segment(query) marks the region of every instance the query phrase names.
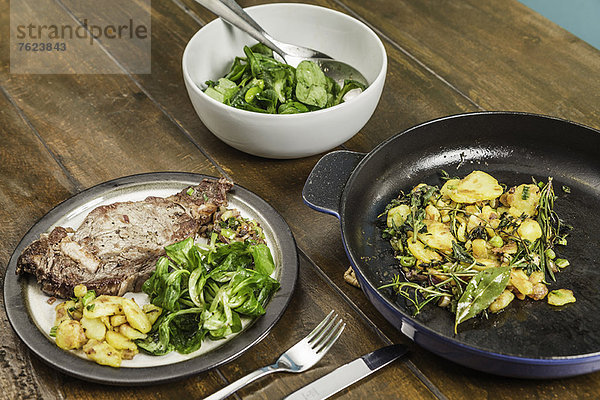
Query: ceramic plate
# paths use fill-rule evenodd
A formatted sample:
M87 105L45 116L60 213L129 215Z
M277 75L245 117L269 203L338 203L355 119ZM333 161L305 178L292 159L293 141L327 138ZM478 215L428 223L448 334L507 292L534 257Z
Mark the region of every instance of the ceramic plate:
M6 272L4 290L6 311L10 322L17 334L31 350L44 361L63 372L82 379L101 383L119 385L153 384L175 380L211 369L236 358L264 338L283 313L291 297L297 276L298 262L294 238L286 222L270 205L253 193L237 185L228 193L229 207L239 209L243 217L250 217L260 222L277 267L274 275L282 284L268 304L265 315L254 320L246 320L243 332L219 341L206 340L198 351L188 355L182 355L175 352L159 357L139 353L133 360L124 360L120 369L99 365L72 351L68 352L57 347L49 335L54 320L56 303L48 304L49 297L42 292L33 276L18 277L15 272L17 260L24 248L45 232L49 232L56 226L77 228L89 212L98 206L123 201L138 201L150 196L166 197L176 193L188 186L197 184L207 176L188 173L174 173L166 172L136 175L117 179L95 186L74 196L57 206L36 223L23 238L12 255ZM142 304L149 301L143 292L126 295L132 297Z

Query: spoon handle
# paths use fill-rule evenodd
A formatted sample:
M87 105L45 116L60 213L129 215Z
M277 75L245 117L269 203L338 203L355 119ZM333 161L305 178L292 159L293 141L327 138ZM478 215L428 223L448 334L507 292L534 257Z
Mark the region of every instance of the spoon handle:
M252 37L268 47L272 50L279 54L283 58L286 54L275 44L273 39L263 30L257 22L253 19L233 0L194 0L221 18L226 21L247 33Z

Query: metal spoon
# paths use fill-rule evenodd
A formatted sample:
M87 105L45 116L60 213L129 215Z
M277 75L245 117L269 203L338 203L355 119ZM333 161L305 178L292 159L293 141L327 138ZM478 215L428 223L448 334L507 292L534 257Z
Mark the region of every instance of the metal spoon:
M273 50L286 63L295 67L303 60L307 60L315 62L325 74L342 86L345 79L353 79L367 86L368 82L364 76L355 68L345 63L333 59L329 56L321 52L308 48L282 42L276 40L266 33L257 22L253 19L233 0L194 0L221 18L245 32L258 41Z

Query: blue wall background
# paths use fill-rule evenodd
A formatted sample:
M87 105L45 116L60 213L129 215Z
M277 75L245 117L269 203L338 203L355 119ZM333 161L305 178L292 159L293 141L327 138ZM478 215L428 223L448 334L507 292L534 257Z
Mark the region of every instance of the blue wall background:
M600 49L600 0L518 0L523 4L539 13L598 49Z

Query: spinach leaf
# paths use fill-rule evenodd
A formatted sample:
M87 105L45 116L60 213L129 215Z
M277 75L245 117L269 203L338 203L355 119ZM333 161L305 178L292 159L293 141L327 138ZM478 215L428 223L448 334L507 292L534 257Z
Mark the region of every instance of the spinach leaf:
M475 316L488 307L505 289L510 278L511 266L497 267L485 269L477 274L470 280L458 301L456 310L455 329L455 334L459 324Z
M276 109L279 99L278 95L276 91L272 89L267 89L254 96L259 106L263 107L267 112L272 114L276 113Z
M290 101L280 105L278 109L278 113L283 114L291 114L307 112L309 111L308 107L301 103L296 101Z
M249 64L244 61L246 60L240 57L235 57L233 64L230 69L230 72L224 77L233 82L238 81L247 70L249 68Z
M244 48L244 52L246 55L252 74L255 78L260 78L262 74L262 65L259 58L249 47L245 46Z
M254 44L251 48L254 53L257 53L270 57L274 56L272 50L265 45L261 43Z
M323 72L316 63L305 61L300 62L296 70L296 77L297 81L296 88L296 96L298 100L308 105L316 106L323 109L327 104L328 98L328 92L327 88L330 83Z
M299 64L297 69L276 60L273 56L273 52L262 44L256 44L250 47L245 46L243 50L245 57L236 57L233 62L228 73L216 81L206 81L207 86L205 93L216 100L233 107L254 112L288 114L306 112L334 106L344 101L344 97L350 90L357 89L365 90L365 87L358 82L350 80L345 81L343 88L322 72L318 65L310 61L303 61Z
M294 83L294 78L295 74L292 68L288 66L280 66L268 70L267 83L277 95L277 100L281 103L285 103L287 99L291 97L292 88Z

